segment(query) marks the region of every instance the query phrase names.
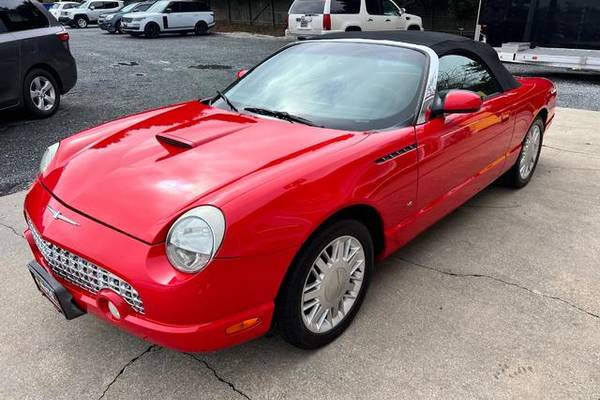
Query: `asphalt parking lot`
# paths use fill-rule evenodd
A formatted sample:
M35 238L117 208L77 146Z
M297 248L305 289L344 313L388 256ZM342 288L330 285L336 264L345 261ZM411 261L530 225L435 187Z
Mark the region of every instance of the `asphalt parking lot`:
M31 255L23 238L22 191L0 199L0 251L3 257L0 279L0 360L4 373L0 375L0 399L170 399L174 398L237 399L349 399L419 398L460 399L600 399L600 306L597 295L599 290L600 228L600 141L595 127L600 125L599 112L560 109L555 123L547 135L537 173L530 185L520 192L493 185L376 268L369 295L351 328L338 340L320 351L308 352L293 348L274 335L214 354L185 354L154 347L88 315L67 323L36 290L25 266Z
M79 79L76 87L64 98L57 114L49 120L30 120L16 111L0 113L0 147L3 151L0 161L0 196L24 189L36 173L39 159L48 145L88 127L125 115L186 100L214 95L215 90L225 88L233 79L237 71L255 64L287 43L287 39L241 34L215 34L205 37L185 36L166 36L155 40L137 39L124 35L110 35L94 27L84 30L70 29L72 52L78 63ZM564 107L600 111L600 74L578 73L545 68L535 68L516 65L508 67L516 74L543 76L553 80L558 85L560 106Z
M600 112L562 108L546 137L536 176L528 187L520 191L491 186L376 268L370 292L355 322L339 340L316 353L294 349L274 334L222 352L207 354L184 354L152 346L88 315L67 323L37 292L25 266L32 256L21 234L23 189L36 169L41 152L49 144L86 127L125 114L178 101L209 95L233 79L236 70L253 64L286 42L280 39L215 35L204 38L174 37L151 41L104 35L93 29L72 32L73 51L79 61L80 82L54 118L33 122L11 112L0 124L0 141L3 150L0 183L4 197L0 197L0 253L4 256L0 270L0 366L0 399L169 399L173 398L238 399L390 398L489 399L600 399L600 268L600 184ZM555 78L559 87L561 105L599 107L600 80L592 76L563 78Z

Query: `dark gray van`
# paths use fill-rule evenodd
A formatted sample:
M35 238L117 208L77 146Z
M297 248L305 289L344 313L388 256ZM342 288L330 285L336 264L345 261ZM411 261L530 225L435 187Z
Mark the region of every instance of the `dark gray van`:
M48 117L56 111L59 105L61 95L66 93L75 85L77 78L76 64L69 47L69 33L35 0L0 0L0 110L16 107L22 107L35 117Z

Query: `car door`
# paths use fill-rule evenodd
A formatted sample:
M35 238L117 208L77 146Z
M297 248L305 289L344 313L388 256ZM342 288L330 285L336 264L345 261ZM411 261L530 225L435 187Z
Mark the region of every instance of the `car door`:
M177 1L171 1L165 9L165 14L163 17L163 25L166 30L174 30L181 29L185 24L185 19L183 13L181 2Z
M400 9L393 1L389 0L382 0L382 7L383 13L385 18L383 22L387 24L386 27L388 29L400 29L405 30L406 28L405 20L402 16Z
M419 191L418 200L420 209L431 209L439 206L453 208L496 179L503 167L504 157L509 145L514 123L506 97L497 81L484 64L475 59L459 55L447 55L440 58L438 85L438 95L442 97L452 89L470 90L481 95L483 99L483 107L477 112L471 113L443 115L432 119L422 125L417 126L417 139L420 151L419 168ZM457 202L441 201L450 197L455 198ZM443 208L440 213L445 214Z
M20 50L19 43L12 33L8 32L2 20L4 11L0 9L0 109L6 108L17 104L19 99L20 79L19 69L20 61L19 56Z
M365 0L367 14L366 30L389 30L398 29L399 23L399 17L400 13L398 7L393 3L388 0Z

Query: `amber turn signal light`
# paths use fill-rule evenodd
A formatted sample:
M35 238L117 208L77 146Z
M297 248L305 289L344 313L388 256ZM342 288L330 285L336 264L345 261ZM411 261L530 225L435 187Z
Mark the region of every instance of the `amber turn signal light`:
M229 327L225 330L226 334L229 335L235 334L253 327L256 326L261 323L261 319L259 318L252 318L243 321L239 323L233 325Z

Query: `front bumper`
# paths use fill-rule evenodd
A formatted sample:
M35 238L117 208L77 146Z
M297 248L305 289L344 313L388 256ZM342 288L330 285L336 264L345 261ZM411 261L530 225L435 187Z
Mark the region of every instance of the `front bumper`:
M121 26L122 26L122 30L127 33L130 32L140 33L144 31L141 28L141 23L139 22L131 22L127 23L122 21Z
M107 312L106 299L113 300L116 293L107 289L94 293L54 273L35 243L32 233L29 229L24 232L37 262L68 290L77 306L82 310L95 315L122 329L151 342L181 351L203 352L221 349L250 340L267 332L271 325L275 298L283 275L292 256L288 251L273 254L267 262L261 257L214 259L210 265L199 274L191 275L181 273L172 268L165 256L163 244L151 245L140 241L70 209L53 197L37 180L27 195L25 202L25 214L44 240L81 257L123 279L136 289L144 305L144 314L137 312L126 304L119 304L122 319L116 320ZM226 332L229 327L257 317L261 323L231 335ZM80 225L76 226L54 218L48 210L48 206Z

